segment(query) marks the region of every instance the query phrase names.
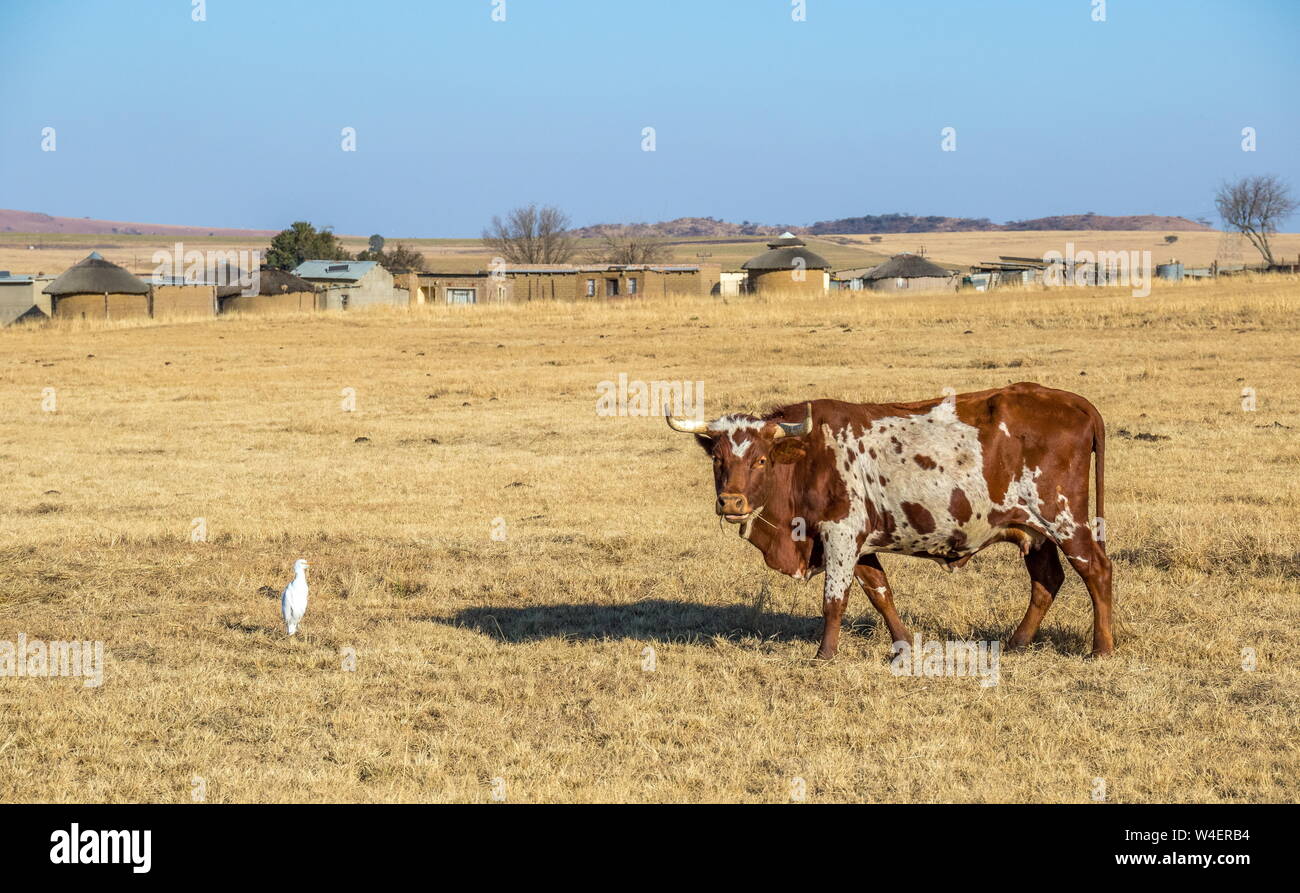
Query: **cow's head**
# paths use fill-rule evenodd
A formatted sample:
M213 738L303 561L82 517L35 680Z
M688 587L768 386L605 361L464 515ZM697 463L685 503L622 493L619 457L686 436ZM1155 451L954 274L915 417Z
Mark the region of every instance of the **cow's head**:
M665 408L668 424L674 430L692 434L713 460L716 492L715 512L730 523L741 523L750 520L768 504L775 479L774 465L794 463L806 453L806 435L812 431L812 405L807 403L804 421L792 423L740 414L725 415L711 422L671 416Z

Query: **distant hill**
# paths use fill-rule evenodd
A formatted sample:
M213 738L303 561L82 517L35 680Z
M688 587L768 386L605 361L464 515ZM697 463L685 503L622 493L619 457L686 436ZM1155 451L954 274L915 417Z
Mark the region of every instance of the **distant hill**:
M786 230L803 235L933 233L940 232L1106 230L1142 231L1210 231L1213 227L1181 217L1152 215L1106 216L1091 214L1062 215L998 224L986 218L967 218L936 216L920 216L893 213L822 221L807 226L758 224L750 222L734 223L709 217L687 217L646 225L662 239L699 238L734 238L777 235ZM619 224L599 224L574 230L581 237L596 237Z
M1089 214L1054 216L1022 221L1011 221L1000 228L1010 231L1045 230L1060 231L1085 230L1162 231L1214 231L1212 226L1176 216L1142 215L1126 216L1102 216Z
M788 226L761 225L749 222L734 223L709 217L684 217L652 224L634 224L646 227L661 238L678 239L744 237L778 235L787 230L803 231L796 227ZM580 238L596 238L624 224L596 224L572 230Z
M274 236L277 231L134 223L83 218L55 217L45 213L0 209L0 232L44 234L73 234L102 235L107 234L181 236L217 236L221 237L259 239Z
M1151 215L1107 216L1092 214L1061 215L998 224L986 218L967 218L893 213L820 221L807 226L761 224L749 221L736 223L709 217L686 217L645 225L662 240L699 239L727 240L774 236L786 231L802 235L833 235L970 232L986 231L1089 230L1162 231L1210 231L1212 227L1180 217ZM235 239L262 240L274 236L277 231L139 223L53 216L43 213L0 209L0 233L104 235L113 234L177 237L212 236ZM597 224L573 230L579 237L594 238L623 224Z

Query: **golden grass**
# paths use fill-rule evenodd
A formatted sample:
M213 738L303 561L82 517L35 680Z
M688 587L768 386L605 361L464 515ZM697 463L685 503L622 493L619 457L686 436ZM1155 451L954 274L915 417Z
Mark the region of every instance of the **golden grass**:
M510 801L787 801L793 776L806 780L809 801L1088 801L1099 776L1113 801L1290 801L1296 798L1300 628L1299 280L1275 278L1170 287L1138 300L1123 291L1067 290L928 297L825 297L447 308L164 324L65 324L0 332L0 458L11 471L0 516L0 639L103 640L108 656L104 685L86 689L78 679L0 679L0 801L188 801L197 775L211 801L485 801L499 778ZM1116 582L1118 655L1089 663L1090 604L1072 573L1032 650L1004 657L997 687L966 678L898 678L889 673L887 635L859 591L835 662L814 663L821 590L768 572L757 552L713 519L711 474L697 446L655 418L597 419L596 385L625 371L633 379L704 380L710 413L825 395L857 400L909 399L1030 379L1084 393L1108 420L1107 511ZM998 546L952 576L928 562L886 557L904 620L926 638L1005 638L1024 612L1029 585L1014 549ZM311 559L312 603L298 638L285 639L275 597L296 557ZM1241 411L1241 388L1256 388L1258 411ZM207 542L190 542L192 519L206 519ZM43 388L54 388L58 412L41 412ZM342 389L355 388L356 412L341 412ZM1258 669L1242 670L1242 648L1256 649ZM493 519L506 520L506 542L491 539ZM642 670L645 647L656 649L657 670ZM345 648L356 649L356 671L341 668Z

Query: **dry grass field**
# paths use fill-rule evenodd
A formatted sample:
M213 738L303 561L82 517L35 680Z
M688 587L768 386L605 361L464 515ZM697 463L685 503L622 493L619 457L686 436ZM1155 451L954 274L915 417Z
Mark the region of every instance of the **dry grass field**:
M107 656L101 687L71 678L0 678L0 801L167 801L358 801L624 801L789 801L793 777L805 779L808 801L1090 801L1100 777L1111 802L1296 800L1300 630L1300 278L1157 286L1146 300L1119 290L1032 291L960 296L788 298L401 310L171 324L78 324L0 331L0 458L8 472L0 514L0 640L103 640ZM1002 656L1000 683L892 675L887 634L860 591L853 593L837 660L812 662L820 627L820 578L805 585L767 571L757 551L713 518L711 472L699 448L656 418L597 418L597 384L623 373L637 380L703 380L710 414L820 396L866 401L912 399L1030 379L1087 395L1108 419L1107 513L1116 584L1117 655L1088 662L1091 610L1081 582L1071 573L1032 650ZM885 556L905 623L936 639L1005 639L1024 612L1030 587L1014 547L998 545L953 575L928 562ZM311 560L311 606L297 638L285 638L276 597L298 556ZM1242 411L1244 387L1256 389L1257 411Z

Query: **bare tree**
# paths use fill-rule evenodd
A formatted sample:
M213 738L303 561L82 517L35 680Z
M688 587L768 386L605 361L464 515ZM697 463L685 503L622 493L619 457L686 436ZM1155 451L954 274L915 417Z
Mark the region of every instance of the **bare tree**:
M649 227L644 225L624 226L606 227L599 235L597 244L586 251L588 262L597 263L628 265L657 264L666 263L672 259L672 248Z
M1216 205L1220 215L1227 226L1243 234L1260 252L1267 265L1275 264L1268 238L1277 233L1278 224L1290 216L1298 207L1286 183L1271 175L1242 178L1237 181L1223 184L1216 195Z
M535 203L512 210L503 221L499 216L494 216L490 227L481 234L486 246L509 263L560 264L571 260L577 248L577 239L569 232L570 220L563 212L553 206L537 207Z

